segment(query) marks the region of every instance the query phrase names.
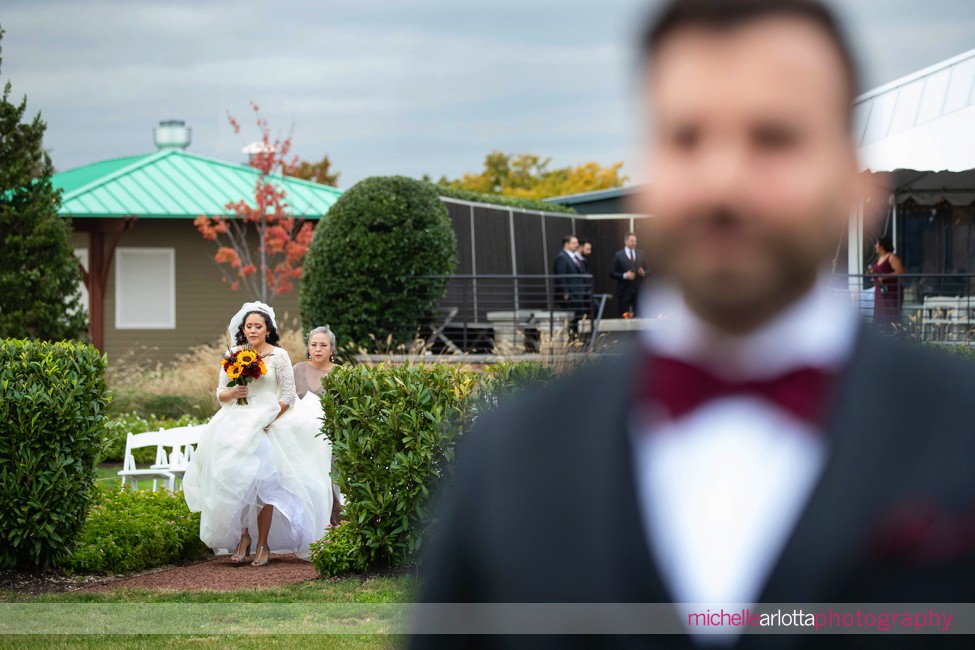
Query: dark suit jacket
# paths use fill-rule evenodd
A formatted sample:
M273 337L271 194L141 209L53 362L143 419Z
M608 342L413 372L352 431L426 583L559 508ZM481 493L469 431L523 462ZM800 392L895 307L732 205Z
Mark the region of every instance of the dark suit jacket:
M635 249L636 262L634 263L627 257L625 248L615 252L611 269L610 276L618 281L618 289L621 293L624 289L631 287L636 290L643 281L644 277L637 274L633 280L628 281L623 278L625 273L632 270L636 272L637 268L643 268L645 272L648 268L644 251L640 249Z
M583 267L577 267L570 255L563 248L556 256L553 263L553 271L556 276L554 283L554 291L556 300L562 300L565 294L569 294L569 301L580 301L585 298L586 278L577 277L586 273Z
M641 381L640 354L630 353L582 369L540 393L515 399L518 403L500 409L464 439L458 454L455 479L421 572L423 602L563 602L658 603L672 600L659 573L642 526L627 429L632 387ZM956 531L959 544L926 554L910 547L919 526L908 517L898 528L896 513L938 513L947 528L975 512L975 361L948 358L936 352L888 340L863 327L851 363L841 378L826 432L829 448L824 472L763 589L759 603L939 603L975 601L975 540ZM736 647L956 647L971 643L967 637L745 635ZM481 637L473 640L486 646L565 647L693 647L688 637ZM432 647L444 640L417 637L413 647Z

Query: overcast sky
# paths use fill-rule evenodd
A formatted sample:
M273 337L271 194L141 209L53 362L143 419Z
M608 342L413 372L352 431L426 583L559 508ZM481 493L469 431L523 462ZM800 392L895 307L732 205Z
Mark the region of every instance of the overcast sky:
M2 0L0 23L5 30L0 81L12 81L14 98L27 94L30 113L40 110L49 127L45 139L57 169L65 170L99 160L153 151L152 128L162 119L184 119L193 130L192 153L242 162L241 146L259 135L250 118L248 100L257 101L274 129L286 132L293 124L295 153L314 161L327 153L340 173L343 189L370 175L455 176L478 170L485 154L493 149L553 156L553 166L626 161L625 170L634 171L633 45L636 27L655 2L644 0L293 0L287 3L256 0L140 0L136 2L72 0ZM975 47L975 0L847 0L841 4L864 68L866 90ZM244 122L243 141L227 125L228 110Z

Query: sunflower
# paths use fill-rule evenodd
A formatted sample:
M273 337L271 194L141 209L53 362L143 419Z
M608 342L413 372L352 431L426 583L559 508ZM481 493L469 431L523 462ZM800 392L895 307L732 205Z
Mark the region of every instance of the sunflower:
M255 361L258 357L257 353L254 350L246 349L239 352L237 358L238 362L243 365L247 365Z
M242 367L240 363L234 363L229 366L226 370L228 378L232 380L236 379L240 376L242 371Z

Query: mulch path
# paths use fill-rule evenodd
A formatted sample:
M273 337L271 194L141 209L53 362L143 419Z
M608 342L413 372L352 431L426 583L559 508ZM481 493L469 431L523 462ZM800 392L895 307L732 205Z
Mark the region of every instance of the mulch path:
M192 565L177 567L114 580L109 582L80 589L80 593L95 593L111 591L118 589L140 589L164 591L174 590L189 591L235 591L247 589L275 587L315 579L319 576L312 564L292 554L284 555L271 555L271 563L263 567L253 567L248 563L240 565L232 563L227 555Z
M27 574L10 571L0 571L0 590L7 590L22 594L36 595L46 593L70 592L83 593L102 593L120 589L141 589L157 591L181 590L186 591L234 591L248 589L274 587L316 579L318 575L312 564L291 554L283 555L272 554L270 564L264 567L252 567L248 564L238 565L230 562L228 555L181 566L167 566L128 576L66 576L55 573L39 574Z

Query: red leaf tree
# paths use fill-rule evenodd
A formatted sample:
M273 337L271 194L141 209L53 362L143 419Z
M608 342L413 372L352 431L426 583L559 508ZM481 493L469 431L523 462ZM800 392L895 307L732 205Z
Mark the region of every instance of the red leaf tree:
M253 199L226 203L226 215L198 216L194 223L204 238L214 241L218 247L214 260L223 273L223 280L234 291L244 288L250 295L270 304L276 296L294 289L294 281L301 276L303 259L313 236L313 224L292 216L286 200L286 190L279 184L284 175L290 175L298 162L298 157L288 158L291 146L291 135L283 139L273 138L267 120L262 116L258 104L250 102L262 140L248 147L249 163L258 173L254 188ZM228 119L235 133L240 134L240 125L234 117L228 114Z

